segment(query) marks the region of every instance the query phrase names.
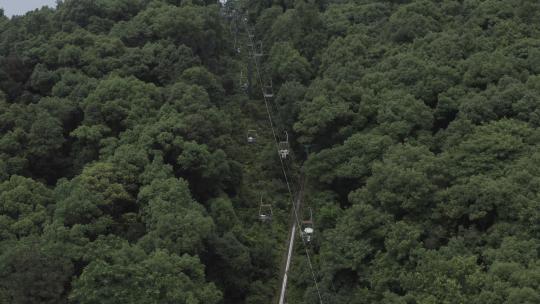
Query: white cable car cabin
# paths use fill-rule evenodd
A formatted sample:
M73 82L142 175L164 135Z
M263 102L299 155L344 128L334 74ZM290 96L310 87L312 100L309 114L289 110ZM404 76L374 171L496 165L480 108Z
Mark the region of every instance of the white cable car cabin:
M257 138L257 134L256 130L248 130L247 133L247 143L252 144L256 143Z
M271 220L273 215L272 207L271 204L267 204L263 203L262 194L261 196L259 210L259 220L263 221L261 222L266 222Z
M312 239L314 232L314 228L311 208L309 208L309 212L310 214L309 219L305 220L302 221L301 231L301 235L304 240L305 241L309 243Z
M286 159L288 157L289 153L289 147L288 134L285 130L285 140L278 143L278 152L280 156L282 159Z
M270 80L269 84L265 85L263 88L263 97L266 98L272 98L274 96L273 89L272 81Z

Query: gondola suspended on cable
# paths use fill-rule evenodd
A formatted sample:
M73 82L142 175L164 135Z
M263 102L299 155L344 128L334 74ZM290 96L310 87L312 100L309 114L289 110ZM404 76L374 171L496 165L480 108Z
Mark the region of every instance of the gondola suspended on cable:
M285 140L278 143L278 152L280 156L282 159L286 159L288 157L289 153L289 143L288 134L286 130L285 133Z
M243 91L247 92L249 86L248 81L246 76L245 78L243 71L241 71L240 76L240 87Z
M273 213L271 204L267 204L263 202L263 195L261 194L259 210L259 220L261 220L263 222L267 222L272 220Z
M309 218L305 220L302 221L301 231L301 235L304 241L308 243L311 242L314 232L313 217L311 208L309 208Z
M256 143L257 138L257 134L256 130L248 130L247 133L247 143L252 144Z
M256 42L255 45L254 54L253 52L254 57L262 57L263 55L263 51L262 40L261 42L260 40Z
M264 98L273 98L274 95L273 88L272 80L269 80L267 84L263 86L263 94Z

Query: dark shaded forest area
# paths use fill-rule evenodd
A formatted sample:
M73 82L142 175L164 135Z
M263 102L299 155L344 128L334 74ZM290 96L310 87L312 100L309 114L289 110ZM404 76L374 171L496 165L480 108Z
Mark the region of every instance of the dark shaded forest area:
M288 131L292 150L287 162L294 184L302 171L307 181L305 202L313 211L315 235L308 247L324 304L536 304L540 302L540 7L537 0L265 0L229 0L225 5L205 0L63 0L56 9L45 8L10 18L0 16L0 303L100 303L250 304L273 303L278 289L291 207L260 93L245 44L247 36L235 24L242 17L262 44L261 68L273 85L272 109L279 132ZM289 303L320 303L300 241L295 251L287 296ZM274 221L262 224L257 218L261 196L273 205ZM257 130L257 144L246 144L246 131Z

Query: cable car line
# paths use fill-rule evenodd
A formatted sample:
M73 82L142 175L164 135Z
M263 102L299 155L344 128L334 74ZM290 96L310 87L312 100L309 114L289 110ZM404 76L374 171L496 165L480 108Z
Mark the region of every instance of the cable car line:
M277 137L268 101L267 98L273 97L273 91L271 96L265 91L265 86L263 82L257 58L255 55L255 45L253 41L254 36L250 31L247 22L245 25L249 40L250 38L251 53L253 57L258 80L262 93L267 113L270 126L278 152L282 170L288 190L293 207L296 225L302 232L302 225L297 212L296 203L292 192L282 155L280 152L280 142ZM312 277L318 296L320 304L324 304L322 298L311 259L305 239L301 237L304 247L308 264L310 268ZM286 286L286 280L282 285L282 289L279 303L283 304L283 300Z
M301 222L298 215L298 208L301 204L303 196L304 180L303 173L301 176L300 192L296 200L293 195L286 168L290 170L284 161L289 154L290 147L288 139L288 134L285 130L286 141L279 141L275 128L269 104L268 99L274 97L273 87L271 79L269 84L264 85L259 65L258 58L263 57L263 52L262 41L254 42L254 33L250 31L247 21L247 17L243 16L240 23L244 23L249 41L247 44L251 51L248 50L248 56L253 59L258 80L265 105L269 123L273 135L283 174L292 204L293 213L294 215L290 238L286 264L279 300L279 304L284 304L284 299L286 288L288 271L290 264L293 248L296 230L298 226L300 235L304 248L314 284L316 289L320 304L324 304L322 298L309 252L306 240L309 242L313 230L311 210L310 211L310 219L308 222L312 225L304 232L302 229L304 221ZM259 210L259 216L264 215L264 221L271 219L272 214L271 205L263 204L262 195ZM237 36L239 31L238 20L238 15L234 9L232 18L235 22L234 41L235 52L240 53L240 49L237 43L238 39ZM248 131L247 143L253 143L256 137L250 136ZM270 213L266 214L262 210L270 205ZM310 234L305 239L305 233Z

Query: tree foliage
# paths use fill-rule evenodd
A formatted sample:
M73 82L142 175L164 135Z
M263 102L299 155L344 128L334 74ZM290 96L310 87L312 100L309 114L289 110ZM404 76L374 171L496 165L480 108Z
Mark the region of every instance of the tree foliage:
M316 303L320 292L325 303L461 303L500 304L540 302L540 152L540 48L539 3L531 0L510 1L482 0L244 1L114 0L64 0L55 9L45 8L9 18L0 13L0 303L269 303L276 294L290 219L290 197L273 141L288 133L291 157L282 163L293 191L299 180L305 181L303 206L299 218L313 211L315 235L307 248L319 290L315 288L302 243L297 241L287 293L289 303ZM261 202L272 204L273 221L261 224L258 219ZM259 92L271 83L274 98L263 100ZM245 143L248 131L256 135L254 144ZM273 133L268 128L268 113L272 119ZM258 52L254 57L247 40Z

